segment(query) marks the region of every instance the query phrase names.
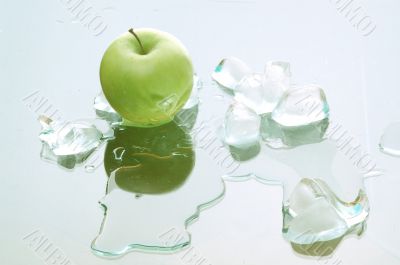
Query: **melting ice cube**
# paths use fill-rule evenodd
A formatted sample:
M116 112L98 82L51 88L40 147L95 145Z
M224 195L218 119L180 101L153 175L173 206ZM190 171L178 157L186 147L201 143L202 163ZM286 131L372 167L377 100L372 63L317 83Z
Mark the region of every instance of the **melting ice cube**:
M235 90L235 99L241 102L251 108L259 114L271 113L278 103L284 93L289 88L291 72L289 63L281 62L273 62L275 61L267 63L264 74L255 73L255 74L245 76L238 85Z
M225 119L223 127L224 135L224 141L229 145L237 147L245 147L250 146L258 142L260 137L260 126L261 118L252 110L241 103L235 102L229 108L225 116Z
M381 137L379 145L381 151L387 154L394 156L400 156L400 122L396 122L389 125L385 130L382 136Z
M274 106L268 103L264 98L264 75L260 74L251 74L253 75L248 75L243 78L236 88L235 93L235 100L245 105L253 110L258 114L262 114L263 113L272 111Z
M268 79L272 81L284 83L287 87L290 83L291 72L290 69L290 65L288 62L278 61L271 61L267 63L265 67L265 74L267 78Z
M221 86L230 90L235 90L236 87L242 79L245 76L252 73L252 70L248 67L246 63L234 57L230 57L222 60L217 66L212 74L212 78Z
M276 148L292 147L304 144L319 142L323 139L327 128L329 124L329 107L324 93L322 89L316 86L310 85L298 88L294 88L288 91L283 95L278 104L271 114L263 116L261 128L262 139L271 147Z
M101 92L95 97L94 102L94 108L96 112L96 115L100 118L108 121L113 123L114 122L120 122L122 119L120 115L114 110L108 102L103 93L104 92Z
M354 232L361 234L364 228L364 224L369 212L369 204L365 193L362 189L355 201L346 203L337 198L326 183L320 179L302 179L293 191L288 201L284 203L283 212L284 216L283 233L285 238L293 243L300 244L312 244L321 241L327 241L339 238L349 233Z
M276 107L276 106L283 95L285 91L289 90L291 74L290 69L290 64L286 62L275 61L271 61L266 64L265 71L264 76L265 74L264 82L263 87L264 85L264 100L272 107L265 112L271 112L272 108Z
M83 121L79 121L68 123L63 123L51 120L51 119L45 116L41 116L39 120L42 126L42 130L39 137L43 144L41 154L42 158L49 161L56 162L61 166L70 169L74 168L76 164L79 164L85 161L99 146L103 140L110 138L114 134L108 126L103 124L99 121L97 121L98 125Z

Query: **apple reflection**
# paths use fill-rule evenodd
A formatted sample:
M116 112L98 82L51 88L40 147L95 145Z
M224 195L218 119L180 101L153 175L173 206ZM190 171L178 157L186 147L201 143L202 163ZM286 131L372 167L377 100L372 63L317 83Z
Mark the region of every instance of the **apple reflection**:
M128 127L123 127L115 129L115 139L109 141L106 148L104 161L106 173L109 178L114 177L108 181L107 194L116 187L126 191L138 194L163 194L171 192L182 186L185 182L193 169L195 157L191 138L189 134L174 122L172 122L162 126L150 128Z
M123 255L130 251L172 252L180 250L191 243L191 236L187 230L188 226L199 218L202 211L218 203L223 197L225 190L225 185L221 178L223 174L223 169L215 163L207 151L200 148L194 150L190 130L190 124L184 121L193 119L177 120L159 127L149 128L122 127L115 129L115 139L109 141L106 148L104 163L106 172L108 177L106 194L99 202L104 211L104 217L98 234L91 244L91 248L96 255L109 257Z

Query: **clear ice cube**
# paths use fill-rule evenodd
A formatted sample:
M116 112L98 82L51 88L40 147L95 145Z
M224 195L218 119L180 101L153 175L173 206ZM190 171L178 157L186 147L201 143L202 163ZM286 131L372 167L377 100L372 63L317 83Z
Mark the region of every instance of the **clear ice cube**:
M300 181L291 194L289 200L284 203L283 210L284 219L283 228L283 234L286 239L293 243L306 245L322 241L328 241L340 238L347 234L354 232L360 234L363 232L365 220L368 216L369 206L367 198L363 190L360 190L359 196L352 202L343 202L334 194L326 183L320 179L309 179L305 178Z
M381 151L384 153L394 156L400 156L400 122L396 122L389 125L385 130L381 137L379 145Z
M264 75L255 73L255 74L247 75L242 79L236 88L234 97L236 101L240 102L250 108L254 110L257 114L261 114L267 112L272 111L273 105L269 104L264 98Z
M260 124L261 120L260 116L251 109L244 105L238 102L234 102L229 108L226 113L224 122L223 126L224 140L225 143L231 146L240 147L247 147L253 145L259 141L260 137Z
M97 126L87 121L83 121L69 122L65 123L54 121L45 116L40 116L39 120L42 126L42 130L39 137L43 144L41 153L41 157L46 160L58 163L61 166L68 169L73 169L78 164L82 163L99 147L103 140L112 137L113 134L111 129L99 121Z
M212 74L213 80L217 82L221 86L232 91L233 91L242 79L245 76L252 73L252 71L248 65L239 59L234 57L230 57L222 60L217 66Z
M265 70L264 74L255 73L244 76L235 89L235 99L251 108L259 114L271 113L278 103L285 91L289 88L291 75L290 70L290 64L285 62L271 61L266 64Z
M107 100L103 92L101 92L95 97L94 102L94 108L96 112L96 115L100 118L108 121L112 123L122 121L122 119L120 115L113 109Z
M329 107L324 93L322 89L313 85L309 85L298 88L293 88L284 93L278 104L271 114L264 115L262 120L261 131L262 137L266 144L274 148L283 148L318 142L322 141L329 124Z
M265 76L270 80L275 82L279 82L288 87L290 84L291 73L290 69L290 65L288 62L278 61L270 61L266 63L265 70Z
M291 75L290 68L290 64L286 62L275 61L271 61L266 64L264 75L264 99L271 107L263 112L266 113L271 112L273 108L275 108L285 91L287 91L290 87L290 81Z

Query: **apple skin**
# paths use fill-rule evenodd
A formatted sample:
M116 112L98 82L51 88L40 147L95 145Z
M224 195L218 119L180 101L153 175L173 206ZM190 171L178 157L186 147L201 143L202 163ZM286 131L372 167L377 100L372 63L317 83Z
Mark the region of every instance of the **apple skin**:
M184 106L190 95L193 84L193 67L189 54L180 41L170 34L158 30L147 28L141 28L134 31L142 44L143 51L139 42L132 33L126 32L111 43L102 59L100 69L100 79L103 91L110 105L123 117L124 125L140 127L152 127L161 125L171 121L176 113Z

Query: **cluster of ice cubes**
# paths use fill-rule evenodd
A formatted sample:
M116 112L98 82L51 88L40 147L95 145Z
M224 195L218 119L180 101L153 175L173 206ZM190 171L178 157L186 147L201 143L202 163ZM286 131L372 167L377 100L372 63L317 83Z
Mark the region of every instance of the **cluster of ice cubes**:
M41 157L47 161L54 162L67 169L72 169L77 165L83 163L102 143L102 142L113 137L113 131L106 122L99 120L82 120L71 122L54 121L50 118L46 116L39 116L39 122L41 123L42 129L39 137L42 142L42 146Z
M322 140L329 123L329 107L323 90L319 87L314 85L296 86L291 85L290 63L279 61L272 61L267 63L263 73L255 73L241 60L232 57L221 60L212 75L213 80L219 85L233 94L234 101L226 113L223 130L225 142L231 146L242 147L257 143L260 138L272 148L284 148L293 147L303 144L318 142Z
M219 63L212 76L215 82L226 91L233 96L233 101L226 113L222 129L222 139L229 147L243 150L247 152L262 142L268 147L247 160L240 160L245 174L230 178L238 181L244 177L253 176L262 183L269 183L275 172L265 166L266 153L269 158L275 157L295 171L296 178L280 179L285 194L283 204L283 236L294 244L305 245L338 239L353 232L360 234L364 231L365 221L369 212L369 204L360 175L347 167L344 162L334 167L333 162L341 161L334 145L325 139L325 133L329 125L329 107L323 89L315 85L295 86L291 84L291 73L289 63L277 61L268 62L263 73L255 73L243 62L236 58L226 58ZM400 131L398 124L389 128L381 141L381 149L400 149L394 133ZM344 185L335 185L342 179ZM346 190L353 190L358 192L348 192ZM341 199L346 195L346 201Z

